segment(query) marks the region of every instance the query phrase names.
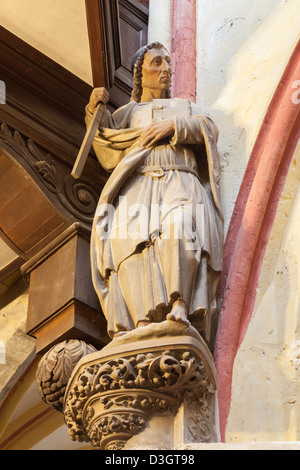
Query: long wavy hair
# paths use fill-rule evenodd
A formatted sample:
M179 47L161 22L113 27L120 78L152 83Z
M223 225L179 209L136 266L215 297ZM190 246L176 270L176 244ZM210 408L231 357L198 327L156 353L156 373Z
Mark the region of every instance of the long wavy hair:
M161 43L157 42L153 42L153 43L143 47L135 62L133 72L133 88L131 96L131 101L135 101L140 103L143 90L142 83L142 68L144 61L145 54L152 49L164 49L168 52L166 48ZM166 91L166 98L171 98L171 83L170 86Z

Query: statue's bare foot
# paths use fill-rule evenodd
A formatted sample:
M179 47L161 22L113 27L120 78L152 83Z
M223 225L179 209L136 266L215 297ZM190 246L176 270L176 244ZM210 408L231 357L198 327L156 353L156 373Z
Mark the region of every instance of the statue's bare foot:
M173 304L171 312L166 316L166 319L169 320L176 321L184 324L189 327L190 323L187 317L188 315L188 307L186 303L182 300L178 298Z

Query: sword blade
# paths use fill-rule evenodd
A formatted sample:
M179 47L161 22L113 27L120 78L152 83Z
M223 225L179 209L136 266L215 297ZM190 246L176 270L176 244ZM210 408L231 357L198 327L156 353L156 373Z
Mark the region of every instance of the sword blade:
M71 174L75 179L80 178L94 139L103 115L105 110L105 105L102 103L100 103L95 110L95 111L88 127L83 141L72 170Z

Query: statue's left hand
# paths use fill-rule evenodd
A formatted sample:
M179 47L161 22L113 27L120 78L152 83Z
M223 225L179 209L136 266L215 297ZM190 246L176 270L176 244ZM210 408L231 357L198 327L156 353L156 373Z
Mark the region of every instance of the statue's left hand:
M175 122L172 118L168 120L165 120L153 123L149 127L145 129L141 135L139 140L142 147L149 148L157 142L162 139L173 136L175 131Z

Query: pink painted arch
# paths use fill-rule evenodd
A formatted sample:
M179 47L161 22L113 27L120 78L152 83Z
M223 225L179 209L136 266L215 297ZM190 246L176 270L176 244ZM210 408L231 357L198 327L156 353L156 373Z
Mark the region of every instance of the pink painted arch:
M219 296L223 298L215 347L215 359L218 375L218 386L221 440L225 441L226 426L230 408L233 365L239 347L245 335L252 314L260 270L269 236L274 220L279 200L292 158L300 136L300 125L299 100L295 100L295 84L300 78L300 40L293 53L275 92L262 125L248 164L235 206L225 244L223 270L219 286Z

